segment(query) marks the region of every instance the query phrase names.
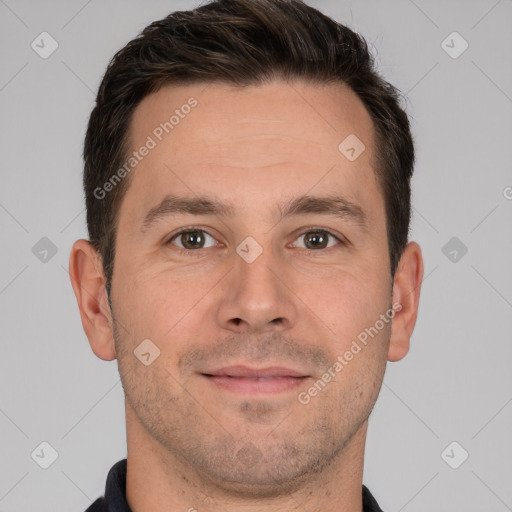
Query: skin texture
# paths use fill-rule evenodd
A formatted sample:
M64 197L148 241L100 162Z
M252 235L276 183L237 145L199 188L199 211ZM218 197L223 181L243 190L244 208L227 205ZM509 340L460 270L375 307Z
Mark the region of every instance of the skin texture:
M120 211L112 289L113 317L108 306L100 257L86 240L75 241L70 258L70 274L85 331L95 354L106 361L117 358L125 395L128 451L127 497L133 512L184 510L236 511L285 510L362 511L361 489L368 418L380 391L387 361L398 361L406 355L417 315L423 267L420 246L410 241L391 282L383 197L373 172L374 137L372 120L356 95L344 86L277 81L240 89L224 84L199 84L165 88L145 98L136 109L131 126L132 149L138 149L157 126L193 97L198 103L137 165ZM248 395L219 388L201 373L236 364L257 368L281 366L300 371L307 376L297 388L269 395ZM337 192L362 208L368 220L366 230L350 219L315 213L279 218L279 206L300 195L323 196ZM142 233L143 217L168 194L186 197L207 196L234 205L235 216L182 214L162 219ZM306 405L298 400L349 348L359 334L374 324L396 302L401 309ZM355 134L367 147L355 161L349 161L337 147L350 134ZM147 367L133 353L143 339L151 339L161 352ZM249 236L256 240L263 252L249 264L235 250ZM202 230L203 242L192 241L192 250L181 236L168 240L183 226ZM319 248L310 241L320 228L334 233Z

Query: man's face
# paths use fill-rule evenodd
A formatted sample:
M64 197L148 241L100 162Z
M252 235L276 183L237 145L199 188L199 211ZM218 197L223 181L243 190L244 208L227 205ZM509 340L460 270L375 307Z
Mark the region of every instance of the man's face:
M116 352L127 401L128 430L158 447L164 458L194 469L203 478L221 486L251 489L295 483L327 467L364 429L382 382L390 338L390 322L371 337L341 370L336 365L363 331L371 327L391 308L392 298L384 200L376 179L372 159L375 152L372 120L356 95L342 85L321 86L277 81L271 84L240 89L218 84L168 87L144 99L135 112L131 126L131 150L138 150L151 137L156 144L137 165L120 210L112 291ZM231 205L232 213L170 213L155 217L143 227L145 217L168 195L185 199L203 198ZM303 209L280 216L300 196L344 198L347 204L336 213ZM198 101L196 107L182 109L180 119L168 133L156 128L192 97ZM366 146L354 161L351 149L337 147L352 133ZM133 352L146 339L143 359L152 360L157 346L161 354L146 367ZM322 386L317 383L330 368L333 378ZM278 367L285 370L257 374L253 371ZM192 233L172 236L184 227Z

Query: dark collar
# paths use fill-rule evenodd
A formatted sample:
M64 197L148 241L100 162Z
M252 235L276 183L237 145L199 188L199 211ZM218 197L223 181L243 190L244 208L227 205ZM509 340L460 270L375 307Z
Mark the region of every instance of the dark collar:
M106 484L105 496L97 500L88 508L86 512L131 512L126 499L126 483L127 459L123 459L115 464L109 471ZM383 512L367 487L363 485L362 489L363 507L363 512Z
M126 485L127 463L127 459L123 459L116 463L109 471L107 478L104 497L98 498L85 512L131 512L131 511L126 500Z

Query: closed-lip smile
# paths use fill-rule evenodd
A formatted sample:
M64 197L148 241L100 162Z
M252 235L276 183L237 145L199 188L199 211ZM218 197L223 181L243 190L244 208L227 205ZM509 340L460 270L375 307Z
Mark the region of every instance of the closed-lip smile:
M252 368L243 365L229 366L200 373L205 377L219 387L232 392L252 395L265 394L273 394L288 391L303 383L303 381L310 376L301 371L279 366L275 366L263 368Z

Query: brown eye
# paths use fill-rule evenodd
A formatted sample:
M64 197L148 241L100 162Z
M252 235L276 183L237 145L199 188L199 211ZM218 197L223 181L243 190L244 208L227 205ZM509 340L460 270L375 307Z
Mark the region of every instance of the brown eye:
M214 241L214 239L203 230L197 229L192 230L185 230L178 233L171 238L168 243L171 243L175 240L179 242L177 246L183 249L195 250L204 248L205 246L206 239L209 238Z
M321 232L310 232L305 235L305 245L309 248L325 248L328 240L328 236Z
M341 243L341 240L330 232L323 230L310 230L301 234L297 239L304 239L304 244L303 248L310 250L315 250L328 248L336 244L329 245L329 238L333 239L334 242L337 241Z

